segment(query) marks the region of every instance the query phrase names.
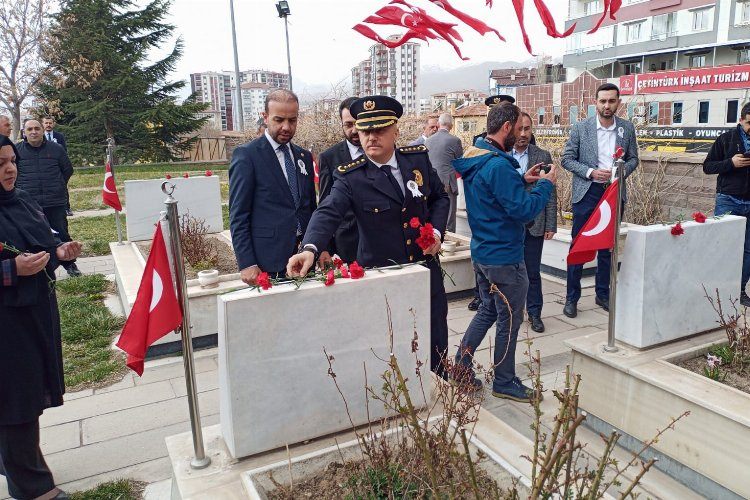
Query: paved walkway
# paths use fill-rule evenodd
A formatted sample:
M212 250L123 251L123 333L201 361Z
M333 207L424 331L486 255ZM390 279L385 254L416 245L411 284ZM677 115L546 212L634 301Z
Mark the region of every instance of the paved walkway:
M115 272L114 265L114 261L110 253L104 256L90 257L84 257L77 259L77 266L79 270L85 274L96 274L113 275ZM64 268L58 267L56 274L57 279L65 279L68 275Z

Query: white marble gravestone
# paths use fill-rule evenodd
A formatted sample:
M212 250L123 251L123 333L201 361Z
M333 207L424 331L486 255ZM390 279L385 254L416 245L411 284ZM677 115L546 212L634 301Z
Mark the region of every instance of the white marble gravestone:
M714 297L717 289L724 304L728 305L730 299L739 299L745 228L745 217L726 216L719 219L709 219L702 224L691 221L682 223L684 234L673 237L670 225L630 226L618 280L616 319L616 339L636 347L644 348L685 337L717 327L717 315L705 297L703 286Z
M204 219L210 234L223 231L223 224L219 176L197 176L188 178L176 177L168 180L176 186L173 195L178 202L180 214L189 213L193 217ZM154 225L158 219L161 211L165 210L164 201L167 197L161 190L161 186L167 179L157 179L124 181L127 208L126 221L128 240L133 241L149 240L153 237Z
M359 280L341 279L328 288L319 282L304 283L298 291L291 285L280 285L263 292L246 289L218 296L220 417L222 434L230 452L236 459L347 429L351 426L343 401L329 375L323 348L334 357L333 368L355 425L367 423L364 364L367 369L367 383L378 391L382 383L379 377L388 367L374 355L388 360L389 348L386 296L391 309L394 338L393 347L415 404L421 406L426 404L415 373L417 362L411 347L415 328L419 335L419 358L425 362L422 368L425 395L429 397L431 386L429 367L430 312L429 271L421 266L381 271L368 271L365 277ZM369 407L370 420L384 416L383 404L371 400Z

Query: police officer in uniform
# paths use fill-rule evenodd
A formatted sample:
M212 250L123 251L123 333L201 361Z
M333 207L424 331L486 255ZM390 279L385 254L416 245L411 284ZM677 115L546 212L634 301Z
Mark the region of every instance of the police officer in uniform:
M336 168L333 186L330 193L313 214L304 236L300 253L290 257L286 273L293 277L305 276L312 267L320 251L324 250L347 212L352 211L356 219L359 235L357 262L366 267L380 267L424 261L431 274L431 370L445 377L441 360L445 357L448 344L447 312L448 308L442 274L436 255L446 228L450 202L439 176L430 163L425 145L395 148L398 135L397 122L403 112L402 104L388 96L368 96L356 100L350 107L365 155ZM423 252L416 242L420 230L411 227L410 222L416 216L421 224L432 223L436 234L436 243Z

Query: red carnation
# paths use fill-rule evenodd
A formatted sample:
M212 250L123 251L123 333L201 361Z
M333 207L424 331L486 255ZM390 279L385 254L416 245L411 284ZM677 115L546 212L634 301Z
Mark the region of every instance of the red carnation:
M341 273L341 277L344 278L349 278L351 277L349 271L346 267L342 265L339 269Z
M213 175L213 172L210 170L206 170L205 175L209 177Z
M325 282L325 286L330 286L334 284L335 280L335 274L333 270L329 270L327 273Z
M684 230L680 222L677 222L671 229L671 234L674 236L678 236L684 234Z
M707 219L706 215L701 212L697 211L699 212L695 212L692 214L693 220L699 223L705 223L706 219Z
M415 229L419 228L421 224L419 219L418 217L414 217L410 220L409 224L411 228Z
M269 276L267 272L261 272L257 278L256 282L258 286L264 290L269 290L272 286Z
M433 227L431 223L427 223L420 228L420 236L416 239L416 243L418 244L423 251L425 251L434 245L436 241L435 235Z
M348 270L350 274L352 279L358 279L363 277L365 273L364 269L355 261L349 265L349 266Z
M184 179L185 178L188 178L189 176L189 175L187 172L183 174Z
M169 174L166 174L165 177L166 179L170 179L173 177Z
M0 252L2 252L4 248L4 245L1 241L0 243Z
M338 257L333 258L333 262L334 266L338 269L341 269L343 265L343 261Z
M616 160L622 158L624 154L624 150L621 146L617 146L617 147L613 155L613 158Z

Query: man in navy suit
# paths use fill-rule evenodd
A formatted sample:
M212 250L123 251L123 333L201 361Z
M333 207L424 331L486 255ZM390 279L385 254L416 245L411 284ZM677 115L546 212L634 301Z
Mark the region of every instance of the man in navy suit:
M316 207L312 153L290 142L296 131L299 108L298 98L293 92L283 89L271 91L266 97L263 117L268 127L263 135L234 150L229 171L229 194L230 226L235 253L243 282L253 286L261 272L268 272L271 276L284 275L288 259L296 253L311 216Z
M363 155L364 153L350 108L356 97L349 97L340 103L339 111L344 139L319 155L319 182L320 190L319 203L322 203L330 195L334 180L334 170L340 165L347 164ZM357 259L358 233L356 221L353 212L349 211L344 218L328 248L329 253L338 255L345 262L350 263Z
M359 240L357 262L366 267L380 267L424 261L424 265L430 270L431 306L431 370L445 377L445 370L441 361L445 356L448 345L447 302L441 269L437 257L446 227L450 203L442 182L431 164L424 145L395 148L398 135L397 119L404 113L401 104L388 96L368 96L357 100L350 106L351 114L357 118L356 125L365 154L352 162L338 166L331 193L314 213L303 240L302 251L289 259L287 270L289 277L305 276L315 262L315 258L325 247L347 213L352 211L358 224ZM420 230L411 227L410 220L417 217L422 225L428 222L433 225L436 237L433 245L423 251L416 242Z
M53 117L49 116L45 116L42 120L42 125L44 129L44 133L45 139L49 142L53 142L59 144L65 151L67 154L67 146L65 137L62 133L54 131L55 121ZM66 205L66 215L69 216L73 215L70 205L69 197L69 193L66 193L67 198Z

